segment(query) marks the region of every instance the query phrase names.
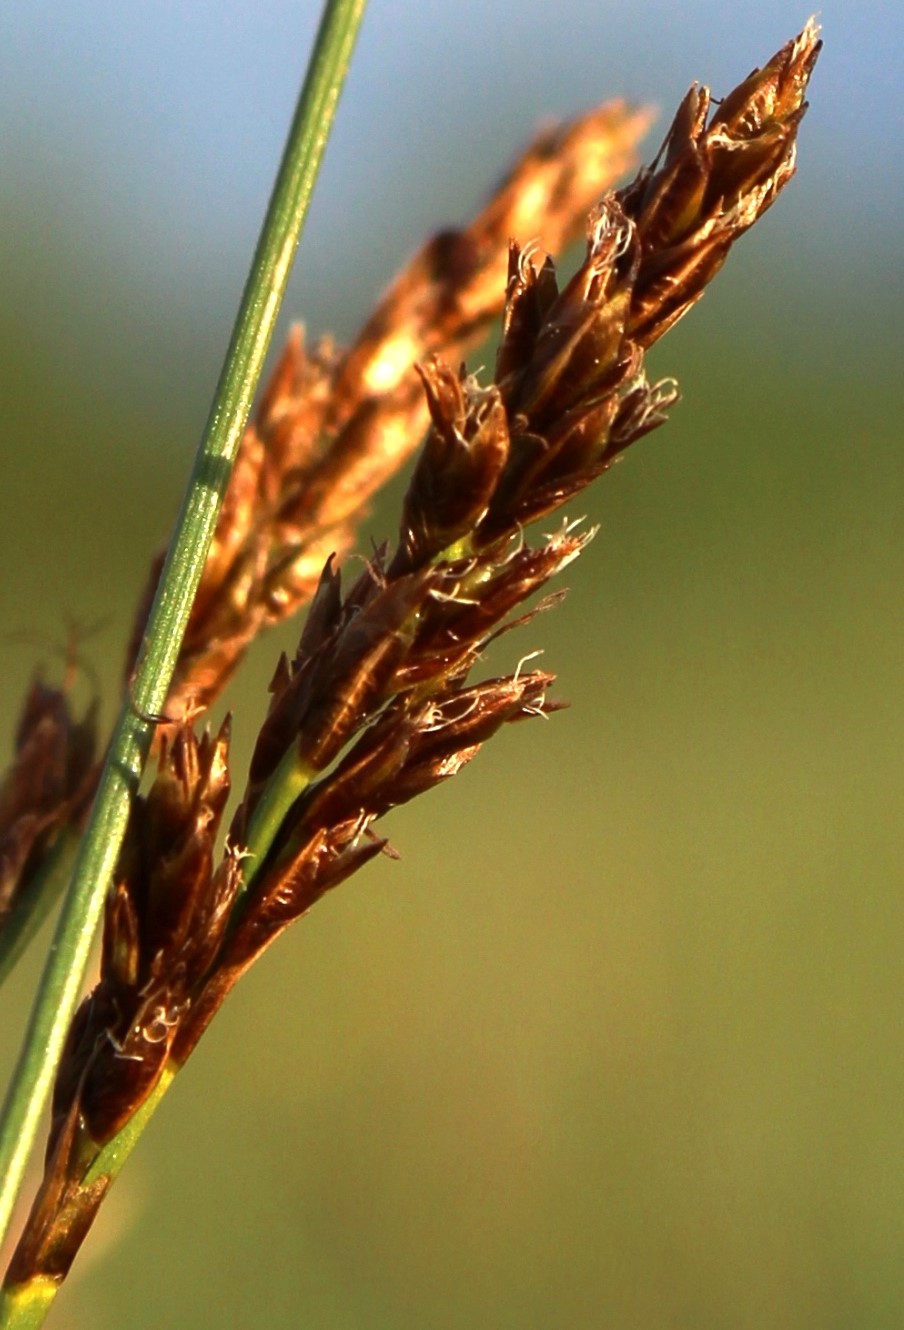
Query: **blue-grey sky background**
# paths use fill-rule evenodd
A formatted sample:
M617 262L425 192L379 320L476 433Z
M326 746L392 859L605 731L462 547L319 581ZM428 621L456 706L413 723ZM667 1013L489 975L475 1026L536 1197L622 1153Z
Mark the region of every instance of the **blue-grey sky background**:
M8 5L0 24L0 149L6 206L44 214L50 242L55 224L80 240L87 277L97 268L141 289L141 300L183 309L172 336L154 350L163 384L194 337L209 337L214 319L227 325L276 162L319 9L314 3L164 3L123 6L110 0ZM430 228L465 217L498 169L542 117L567 115L614 93L657 104L666 116L695 77L723 93L802 25L808 10L777 0L741 7L705 0L682 4L640 0L629 5L576 0L463 0L455 5L373 0L365 23L287 306L315 328L349 332L381 284ZM903 103L901 6L888 0L847 1L821 10L826 42L812 91L816 109L802 130L806 168L770 224L773 254L808 232L801 280L815 285L838 281L835 264L870 277L869 255L880 255L881 283L887 288L889 255L897 260L904 189L900 133ZM141 309L111 309L110 344L95 343L93 354L148 354ZM57 269L50 254L32 283L51 297ZM56 291L65 314L65 289Z

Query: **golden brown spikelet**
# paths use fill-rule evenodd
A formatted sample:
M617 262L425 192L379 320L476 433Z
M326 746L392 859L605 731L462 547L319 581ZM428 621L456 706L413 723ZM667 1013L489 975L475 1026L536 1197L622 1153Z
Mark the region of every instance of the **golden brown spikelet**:
M651 122L651 113L615 100L571 122L542 131L499 184L485 208L462 230L446 230L429 241L396 278L349 349L340 354L328 339L308 349L298 328L292 333L243 443L200 586L165 711L171 720L206 709L224 688L257 632L293 614L311 598L328 556L347 550L372 497L414 451L426 428L427 412L414 362L433 353L456 361L486 334L503 306L509 238L539 239L554 254L579 235L587 210L634 162L636 144ZM136 655L162 563L162 555L153 566L128 651L129 668Z

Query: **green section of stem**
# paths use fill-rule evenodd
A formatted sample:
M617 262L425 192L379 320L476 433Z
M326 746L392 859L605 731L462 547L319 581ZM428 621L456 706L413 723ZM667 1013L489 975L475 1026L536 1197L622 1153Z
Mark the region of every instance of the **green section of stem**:
M100 1150L97 1157L82 1179L82 1184L87 1188L105 1176L114 1181L152 1115L172 1083L178 1070L174 1065L168 1063L153 1091L119 1133ZM24 1283L5 1286L0 1292L0 1325L5 1330L34 1330L42 1325L53 1301L62 1284L62 1280L51 1279L44 1275L38 1275Z
M36 1330L43 1325L59 1286L58 1281L43 1277L39 1277L25 1285L7 1287L0 1290L0 1325L5 1330Z
M293 742L268 780L249 821L243 854L249 862L239 899L247 892L251 883L292 805L306 789L316 774L299 759L296 746Z
M150 616L132 687L116 726L88 829L85 835L0 1122L0 1242L5 1235L83 980L104 899L153 734L152 716L163 710L192 602L267 350L366 0L326 0L318 34L211 408Z
M108 1176L112 1181L116 1178L154 1112L173 1081L179 1068L170 1061L165 1067L153 1091L121 1129L101 1150L82 1180L84 1186L89 1186L103 1176Z

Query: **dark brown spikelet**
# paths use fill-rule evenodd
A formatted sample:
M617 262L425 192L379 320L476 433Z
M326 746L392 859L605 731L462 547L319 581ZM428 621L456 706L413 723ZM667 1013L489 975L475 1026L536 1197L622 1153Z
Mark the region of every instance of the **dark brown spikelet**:
M488 332L503 303L508 238L539 236L549 250L556 253L578 235L591 203L634 163L636 143L649 126L651 114L616 100L572 122L542 131L498 186L488 204L464 229L445 231L431 239L395 280L350 348L341 354L327 338L311 350L294 330L245 436L193 610L165 713L173 721L206 708L224 688L256 633L297 611L313 594L328 556L347 549L372 496L415 450L427 424L426 407L414 367L417 360L433 352L456 360ZM162 564L162 555L153 566L128 651L128 669L135 659Z
M54 1123L63 1124L74 1096L78 1098L83 1131L97 1145L106 1142L152 1090L165 1064L176 1028L222 940L238 879L225 860L223 869L213 871L216 839L228 792L228 722L216 737L196 737L188 727L179 728L161 750L157 775L149 791L135 802L114 883L106 904L100 983L82 1005L62 1061L54 1098Z
M645 348L652 344L694 304L724 261L732 243L766 211L795 171L797 129L807 109L805 90L822 45L812 18L798 37L786 44L762 69L757 69L718 106L707 125L712 96L705 87L692 86L678 111L657 162L617 195L625 213L637 228L642 258L632 298L631 336Z
M216 737L197 737L183 725L161 749L157 776L148 793L136 801L105 912L100 981L78 1009L69 1032L55 1084L44 1178L7 1275L7 1283L23 1282L37 1272L56 1280L63 1279L108 1188L109 1175L89 1175L101 1149L152 1095L166 1067L175 1036L222 941L240 879L235 859L229 856L214 868L214 847L229 788L227 764L228 723Z
M77 829L93 796L97 778L97 704L92 702L81 721L74 720L67 691L49 687L35 678L27 694L15 736L15 759L0 785L0 932L16 910L28 908L39 870L65 829Z

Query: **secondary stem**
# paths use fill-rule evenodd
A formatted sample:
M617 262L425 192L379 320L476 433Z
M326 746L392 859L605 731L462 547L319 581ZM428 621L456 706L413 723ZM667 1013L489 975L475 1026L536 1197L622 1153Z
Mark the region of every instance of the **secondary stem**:
M153 735L152 716L163 710L193 600L270 341L366 0L326 0L316 40L213 400L150 615L131 690L116 725L89 826L85 834L0 1121L0 1244L6 1233L83 980L106 892Z

